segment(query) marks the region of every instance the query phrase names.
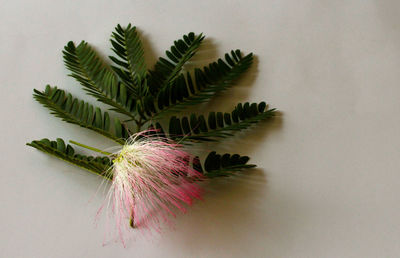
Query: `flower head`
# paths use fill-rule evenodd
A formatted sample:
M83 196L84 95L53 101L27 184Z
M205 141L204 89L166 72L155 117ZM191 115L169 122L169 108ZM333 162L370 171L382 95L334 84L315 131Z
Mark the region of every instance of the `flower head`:
M144 136L143 132L131 137L120 151L116 153L116 157L113 161L113 179L109 194L112 210L116 220L116 224L120 238L123 243L123 230L129 228L129 219L131 226L160 230L160 219L168 222L169 215L175 216L177 210L184 212L186 211L185 205L191 205L194 199L201 199L201 188L194 181L202 178L202 174L190 167L189 160L191 155L182 149L182 146L169 140L164 138Z

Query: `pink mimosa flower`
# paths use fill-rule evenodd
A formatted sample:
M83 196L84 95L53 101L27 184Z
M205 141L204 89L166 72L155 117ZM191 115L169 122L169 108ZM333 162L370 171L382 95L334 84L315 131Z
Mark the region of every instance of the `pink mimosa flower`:
M144 136L143 132L132 136L117 154L112 168L113 176L112 184L108 195L112 212L115 217L118 234L124 245L124 232L131 227L145 228L160 231L160 219L169 223L168 216L175 216L177 210L184 212L186 211L185 205L191 205L194 199L201 199L202 190L194 181L202 178L202 174L192 168L189 164L189 159L191 155L182 149L182 146L164 138Z

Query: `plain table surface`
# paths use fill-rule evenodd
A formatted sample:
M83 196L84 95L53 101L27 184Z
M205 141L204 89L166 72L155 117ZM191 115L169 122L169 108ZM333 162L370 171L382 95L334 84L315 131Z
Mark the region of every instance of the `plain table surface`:
M53 1L2 1L0 13L1 142L0 219L0 257L400 257L400 251L400 29L400 2L363 0L335 1L302 0L216 1L127 1ZM214 180L204 185L207 191L204 198L175 220L175 226L149 238L133 232L133 238L125 249L121 244L112 242L103 246L104 228L95 224L95 215L104 198L103 192L96 192L102 179L28 147L25 143L35 139L60 137L90 143L95 146L108 147L113 144L99 136L53 117L32 98L32 88L43 90L46 84L56 85L80 97L84 96L82 89L68 74L63 65L61 50L70 39L76 42L86 40L105 56L111 54L109 36L118 23L125 25L132 23L138 27L145 46L147 64L150 68L174 40L191 31L206 34L206 40L191 64L195 66L210 62L232 49L240 49L245 53L253 52L256 58L253 67L225 96L213 100L207 110L230 111L237 102L257 102L265 100L280 111L280 117L238 135L234 141L203 147L250 156L258 168L235 178Z

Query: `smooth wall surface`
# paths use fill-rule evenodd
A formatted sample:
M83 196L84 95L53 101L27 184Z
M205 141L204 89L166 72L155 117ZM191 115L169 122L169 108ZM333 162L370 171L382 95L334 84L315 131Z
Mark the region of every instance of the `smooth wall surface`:
M10 1L2 0L0 14L0 98L1 126L0 142L2 150L0 157L0 257L400 257L400 52L400 1L347 0L325 1L310 0L204 1L93 1ZM89 42L105 56L111 54L109 37L116 23L137 25L145 45L146 60L150 68L174 40L191 31L204 34L208 37L191 66L203 65L236 48L255 53L256 61L249 73L223 98L213 99L208 110L230 111L237 102L256 102L264 100L281 111L281 117L238 136L235 142L218 144L216 150L250 155L259 168L236 178L212 181L208 185L204 201L196 203L187 214L178 217L174 228L151 238L143 238L136 232L126 248L115 242L102 246L104 229L95 225L94 217L104 198L104 193L96 193L101 180L91 174L25 146L25 142L46 137L72 139L104 148L114 145L99 136L50 116L31 96L33 88L43 90L46 84L56 85L78 96L85 96L80 87L68 74L63 65L61 50L69 40ZM212 150L214 145L207 145L206 150Z

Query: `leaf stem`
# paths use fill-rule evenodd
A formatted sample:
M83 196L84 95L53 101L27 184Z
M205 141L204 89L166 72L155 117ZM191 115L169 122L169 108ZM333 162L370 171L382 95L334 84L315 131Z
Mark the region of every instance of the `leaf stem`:
M136 125L137 127L136 128L137 132L140 132L141 128L143 124L142 120L142 116L141 118L140 116L138 121L136 121Z
M112 155L112 153L104 151L101 150L84 144L71 140L69 142L75 145L91 150L95 152L96 152L106 155Z

